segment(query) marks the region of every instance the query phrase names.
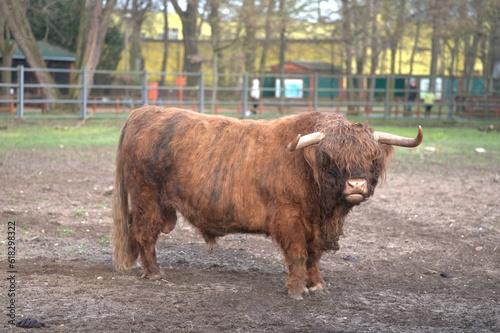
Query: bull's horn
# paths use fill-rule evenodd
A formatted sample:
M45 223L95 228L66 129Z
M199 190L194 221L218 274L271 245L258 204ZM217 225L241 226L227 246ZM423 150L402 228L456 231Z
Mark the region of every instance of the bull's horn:
M375 131L373 135L376 141L380 143L398 146L411 148L416 147L422 142L423 138L423 132L421 126L419 126L417 136L414 138L409 138L396 135L388 133Z
M325 134L321 132L313 132L315 133L308 134L302 137L301 136L300 134L291 142L287 145L288 150L292 151L300 149L306 147L310 145L316 144L322 140L324 138Z

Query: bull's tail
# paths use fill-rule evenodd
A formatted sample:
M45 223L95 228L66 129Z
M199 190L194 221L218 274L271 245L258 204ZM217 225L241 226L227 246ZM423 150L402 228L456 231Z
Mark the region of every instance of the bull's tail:
M119 149L116 161L116 174L115 187L113 193L113 201L112 214L113 218L112 239L114 250L113 254L114 266L117 271L126 272L128 271L136 265L137 257L134 258L130 246L130 230L128 200L128 195L125 184L125 178L123 172L123 166L120 160L120 149Z

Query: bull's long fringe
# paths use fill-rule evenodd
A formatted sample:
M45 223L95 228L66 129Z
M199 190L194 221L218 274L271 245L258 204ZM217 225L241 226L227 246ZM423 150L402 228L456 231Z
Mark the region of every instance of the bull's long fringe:
M113 201L112 214L113 218L112 239L114 250L113 254L114 266L117 271L126 272L128 271L136 265L136 258L133 258L130 250L129 241L129 220L128 197L124 182L124 176L118 160L120 152L119 151L117 159L117 165L115 187L113 193Z

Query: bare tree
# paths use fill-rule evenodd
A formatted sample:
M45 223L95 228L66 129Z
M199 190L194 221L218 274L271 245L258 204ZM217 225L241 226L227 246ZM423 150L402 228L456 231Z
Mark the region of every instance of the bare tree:
M163 49L161 65L161 73L160 84L161 86L165 85L165 73L167 69L167 62L169 54L169 28L168 5L168 0L162 0L162 7L163 5L162 11L164 20L163 33Z
M366 19L370 17L370 7L368 3L358 3L354 9L353 14L354 20L352 21L353 25L354 33L354 38L353 42L354 46L354 55L356 67L356 71L355 71L357 75L362 75L364 71L367 60L368 49L369 33L369 27L370 19ZM360 80L357 81L361 84Z
M411 11L409 19L413 24L415 31L413 37L413 43L410 55L409 62L409 70L408 74L411 75L413 74L415 59L416 55L419 50L419 45L421 34L421 28L424 22L425 16L425 11L422 6L420 0L415 0L411 2L410 12Z
M384 2L383 21L385 25L386 36L390 49L390 74L394 75L395 73L396 59L398 47L401 42L405 29L405 25L407 9L407 5L406 0L385 0Z
M190 73L198 73L201 69L201 58L198 49L198 30L197 25L199 0L187 0L187 6L185 11L180 6L178 0L171 0L172 4L174 7L182 22L182 26L184 47L184 60L183 71ZM187 86L195 86L198 82L197 76L188 76L187 81Z
M223 59L223 51L232 47L237 44L240 39L240 35L242 28L241 20L237 20L238 22L234 30L230 27L226 26L226 30L222 24L221 11L224 10L226 19L229 17L236 18L238 14L237 15L236 7L228 1L220 0L213 0L208 2L208 22L211 28L212 63L212 73L213 73L211 102L211 112L214 113L217 96L217 87L232 84L227 80L225 80L225 76L220 76L226 69L226 65ZM227 40L222 39L224 34L229 34L233 37Z
M352 5L349 0L342 0L342 6L340 12L342 16L341 29L343 56L344 63L345 69L345 73L347 76L347 100L353 100L352 88L354 87L354 81L352 75L354 74L352 61L354 56L354 50L352 41L353 37L352 28ZM353 112L354 108L349 105L348 112Z
M258 27L258 22L257 18L261 16L257 13L258 9L255 3L255 0L243 0L243 6L241 11L242 19L245 29L243 40L245 59L245 68L246 72L254 74L255 72L255 64L257 43L256 40L256 30Z
M434 90L436 87L436 80L438 69L438 61L441 51L441 37L442 22L444 18L443 11L443 5L442 1L434 0L430 0L430 4L428 10L431 21L432 32L431 39L431 54L430 73L430 77L428 90Z
M130 30L130 53L128 59L129 61L128 68L133 71L139 71L143 69L142 66L143 66L141 50L141 29L147 14L153 7L153 0L126 0L122 9L122 16L127 18Z
M223 43L223 28L221 24L222 19L220 14L222 1L220 0L214 0L209 2L208 22L211 28L211 35L212 57L212 70L216 78L220 72L221 74L224 70L223 55L223 50L228 48L234 44L237 38L238 34L237 32L232 41L227 43Z
M472 86L472 82L471 78L473 73L478 54L478 49L482 38L484 38L484 9L482 8L485 2L472 0L468 5L462 5L460 13L460 19L466 28L463 35L464 41L464 65L463 70L465 81L469 83L465 86L465 93L468 94L471 90Z
M285 61L286 47L287 45L286 40L286 36L288 20L287 11L286 12L287 5L286 0L279 0L278 16L279 26L279 62L280 84L280 101L279 105L278 110L280 114L284 113L285 99L285 82L284 78L285 72Z
M264 26L264 39L262 42L262 49L261 56L259 64L259 77L262 77L265 71L267 60L267 56L272 34L273 28L272 30L273 24L274 12L276 5L276 0L267 0L263 2L263 6L265 6L265 11L264 15L265 19Z
M85 84L88 88L92 84L94 76L94 72L98 64L104 43L106 34L110 23L112 13L116 4L116 0L107 0L103 8L103 0L80 0L82 3L82 9L79 27L77 43L76 58L75 68L86 70L86 79ZM80 93L80 89L71 89L70 96L75 99L79 97ZM81 83L81 73L78 72L74 75L73 82L77 83ZM90 93L90 89L87 89L87 93Z
M378 69L379 59L381 48L380 36L379 32L378 23L378 16L380 7L378 0L370 0L369 5L369 20L371 24L371 36L370 47L371 51L370 64L370 69L369 92L370 90L369 98L370 104L374 101L375 95L375 75Z
M33 34L28 20L26 16L26 9L27 1L11 0L2 0L0 3L0 15L2 15L18 46L25 56L27 63L33 68L38 68L45 69L46 65ZM59 94L57 90L53 88L54 80L48 71L36 71L34 74L41 85L42 94L46 100L56 99Z
M493 75L495 66L500 63L500 3L497 1L489 0L489 4L487 12L488 28L489 28L488 47L487 51L486 58L483 65L484 69L483 75L488 76Z
M16 41L12 41L11 34L2 15L0 15L0 50L2 57L1 67L12 67L13 59L13 55L15 51L17 46L15 42ZM7 70L1 72L1 83L5 85L11 84L11 72ZM0 95L4 95L4 96L9 94L9 87L3 86L0 91Z
M208 19L211 29L212 60L212 68L213 76L212 85L211 108L211 113L215 113L215 106L217 98L217 89L219 82L219 67L222 62L221 60L222 54L221 42L220 9L220 0L212 0L209 5L210 9Z

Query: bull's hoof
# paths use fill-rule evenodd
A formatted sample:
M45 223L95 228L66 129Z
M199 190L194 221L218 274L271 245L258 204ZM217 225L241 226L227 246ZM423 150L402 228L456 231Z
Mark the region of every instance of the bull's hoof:
M289 297L296 300L303 300L305 295L306 296L309 295L309 292L306 287L306 289L302 291L293 291L289 290L288 293Z
M154 273L148 274L144 272L143 272L141 276L141 278L143 278L151 280L158 280L162 279L162 274L160 273Z
M320 283L317 284L313 286L308 289L310 293L323 293L325 292L325 288L324 284Z

